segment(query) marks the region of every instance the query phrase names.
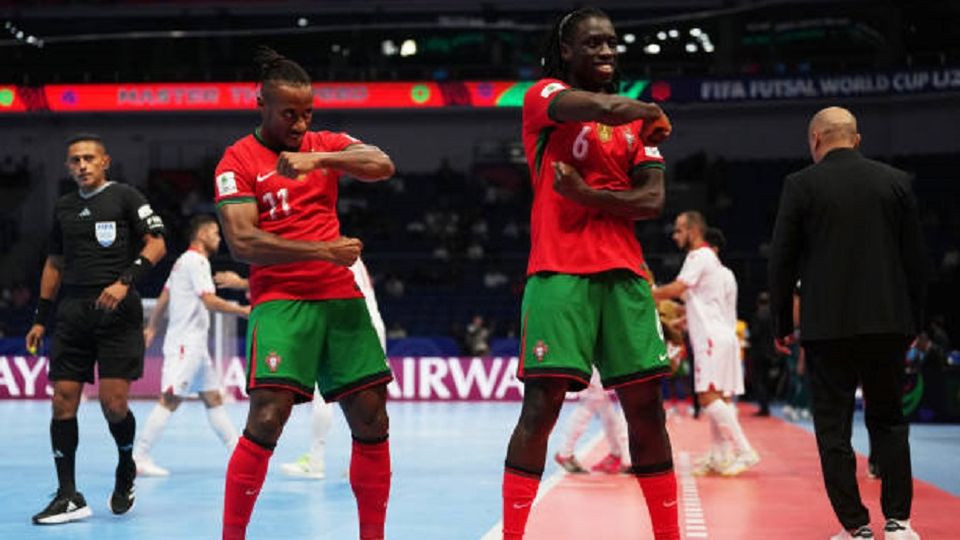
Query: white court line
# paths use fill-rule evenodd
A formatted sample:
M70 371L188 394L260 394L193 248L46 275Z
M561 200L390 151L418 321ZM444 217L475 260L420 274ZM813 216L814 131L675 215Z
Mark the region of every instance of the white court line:
M559 470L545 480L541 482L537 495L532 504L531 509L568 474L560 467ZM490 528L479 540L502 540L502 518ZM605 438L602 429L579 450L579 454L588 454ZM551 459L548 454L547 459Z
M708 538L708 530L703 514L702 505L696 485L696 479L691 475L690 452L679 452L678 457L678 466L676 470L681 491L683 495L684 533L684 538Z

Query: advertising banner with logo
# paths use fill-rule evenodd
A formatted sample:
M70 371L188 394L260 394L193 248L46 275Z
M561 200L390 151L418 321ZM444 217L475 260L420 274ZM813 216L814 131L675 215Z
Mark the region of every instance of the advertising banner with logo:
M405 401L518 401L522 399L522 383L516 379L518 357L439 357L393 357L389 359L396 380L387 387L391 399ZM53 391L47 378L49 360L45 357L19 356L0 356L0 399L49 399ZM149 356L145 361L144 377L132 384L130 395L141 398L155 398L160 393L161 358ZM244 398L244 360L234 356L223 367L223 379L227 392L240 399ZM86 385L85 395L92 397L97 395L96 385Z

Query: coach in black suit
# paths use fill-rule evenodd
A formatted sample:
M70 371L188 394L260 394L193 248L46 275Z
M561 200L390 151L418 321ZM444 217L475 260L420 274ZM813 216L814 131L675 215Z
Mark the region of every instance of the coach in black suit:
M862 156L857 149L860 141L854 116L844 108L832 107L818 112L810 122L808 136L813 165L786 177L775 227L769 269L771 298L778 336L784 340L793 333L792 294L797 279L801 280L801 329L810 372L816 436L827 494L844 531L833 538L872 538L868 511L860 500L851 434L855 389L861 384L866 405L865 420L878 454L882 483L882 508L886 519L885 538L919 538L909 525L912 497L912 478L907 424L901 409L903 366L907 345L920 326L924 300L924 259L917 206L907 173Z

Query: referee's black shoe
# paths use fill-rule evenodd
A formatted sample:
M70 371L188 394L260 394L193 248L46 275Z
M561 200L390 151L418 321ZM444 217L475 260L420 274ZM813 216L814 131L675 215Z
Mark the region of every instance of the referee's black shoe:
M132 509L135 503L135 489L131 481L128 487L116 487L108 502L108 506L113 513L117 515L121 515L126 513Z
M82 494L78 492L74 492L69 494L65 494L58 491L53 499L44 510L33 516L32 520L34 524L41 525L49 525L66 523L87 518L92 515L92 511L86 502Z
M125 514L133 508L135 501L135 495L134 480L136 476L136 469L132 459L128 460L121 460L117 467L116 475L115 488L108 503L109 508L114 514L119 515Z

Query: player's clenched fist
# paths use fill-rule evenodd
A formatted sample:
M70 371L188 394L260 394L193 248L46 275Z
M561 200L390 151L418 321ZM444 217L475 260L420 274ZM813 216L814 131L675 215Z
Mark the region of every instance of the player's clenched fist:
M672 125L669 119L662 111L661 115L651 120L645 120L640 135L641 139L645 146L656 146L669 137L672 131Z
M349 267L356 261L362 251L363 245L359 239L347 237L340 237L335 240L325 244L328 252L327 260L336 264Z
M574 195L580 190L587 187L583 179L575 168L563 162L554 162L554 190L559 194L563 196L570 197Z
M316 153L281 152L276 167L277 172L282 176L294 179L319 167L320 163L320 156Z

